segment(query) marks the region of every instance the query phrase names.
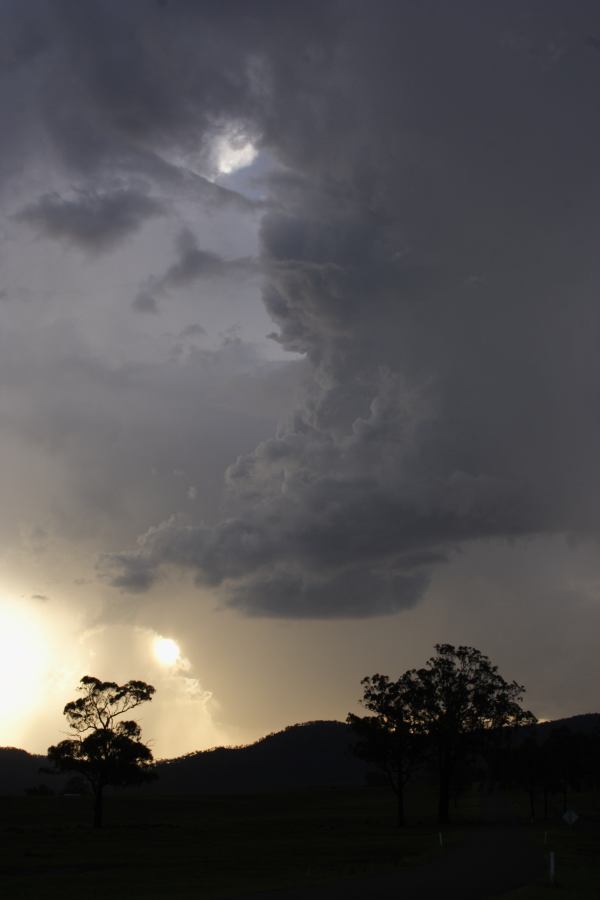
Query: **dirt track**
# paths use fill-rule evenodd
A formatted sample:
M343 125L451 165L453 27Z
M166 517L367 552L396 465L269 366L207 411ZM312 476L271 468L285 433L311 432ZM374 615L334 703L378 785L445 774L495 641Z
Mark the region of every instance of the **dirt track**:
M470 833L461 846L449 850L430 862L407 870L375 878L347 880L318 887L306 887L239 895L236 900L360 900L437 900L441 897L458 898L462 900L485 900L528 883L544 874L546 861L544 851L533 842L531 832L525 827L481 826Z

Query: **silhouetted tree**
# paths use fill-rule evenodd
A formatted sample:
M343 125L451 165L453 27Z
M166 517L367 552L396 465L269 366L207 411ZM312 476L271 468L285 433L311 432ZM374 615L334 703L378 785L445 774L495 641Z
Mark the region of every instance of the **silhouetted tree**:
M436 644L436 655L429 659L423 668L410 670L402 677L407 705L410 710L409 726L412 732L425 736L437 766L439 775L438 821L442 824L449 822L449 806L451 786L458 764L472 753L484 751L489 739L502 739L502 730L507 727L533 723L537 720L530 712L523 710L520 704L525 688L517 683L504 681L489 658L476 649L466 646L455 647L449 644Z
M77 773L86 778L91 787L94 799L93 827L102 826L103 810L103 793L105 787L139 784L155 777L152 752L141 740L141 727L134 721L124 720L117 723L116 719L142 703L151 700L156 689L142 681L130 681L122 685L111 682L103 682L93 676L85 676L79 683L82 696L66 705L64 711L71 729L77 736L48 748L48 757L56 771Z
M543 804L543 816L546 820L552 811L551 799L559 794L562 800L562 812L566 811L569 789L578 792L585 788L594 789L596 785L598 753L600 746L597 735L575 732L565 725L557 727L551 725L546 728L542 725L537 732L530 734L515 747L511 755L512 782L524 788L529 793L531 818L535 818L536 812L535 799L541 793Z
M484 654L472 647L437 644L435 656L431 657L423 668L409 670L396 681L390 681L387 676L376 675L362 680L365 690L363 704L376 715L364 718L349 716L348 720L362 737L362 756L384 767L399 798L399 820L402 820L403 787L415 765L427 755L435 762L439 775L438 821L443 824L449 821L450 792L460 767L474 754L482 754L493 741L501 743L509 726L532 724L537 720L531 713L522 709L520 704L525 688L515 682L506 682Z
M347 721L359 739L353 749L358 756L382 769L397 798L397 824L402 827L405 822L404 795L405 786L417 765L421 762L423 755L422 738L410 729L411 713L410 704L402 677L394 682L386 676L376 674L361 680L364 692L361 702L373 715L364 717L348 714Z

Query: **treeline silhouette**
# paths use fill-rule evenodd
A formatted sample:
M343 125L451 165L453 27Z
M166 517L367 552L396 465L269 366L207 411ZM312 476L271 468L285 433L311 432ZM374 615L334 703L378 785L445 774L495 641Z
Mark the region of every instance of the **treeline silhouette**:
M350 712L346 720L357 734L355 753L378 768L396 796L397 824L401 828L406 822L405 801L407 784L425 772L437 786L439 825L450 822L451 799L473 783L490 793L495 789L521 787L528 792L531 817L535 819L538 794L542 795L544 816L548 815L550 798L560 792L566 811L568 790L596 786L598 779L597 761L600 756L600 732L575 734L566 726L551 731L541 741L535 715L521 705L526 688L517 682L505 680L487 656L474 647L435 644L435 654L421 667L407 670L396 679L378 673L362 679L363 695L360 702L369 714L360 716Z
M600 786L600 715L578 716L565 722L547 723L517 736L517 740L512 747L504 748L490 760L487 781L490 788L519 787L528 794L531 820L539 817L548 818L550 801L558 797L563 813L567 811L573 792L578 793L584 790L597 790Z
M141 726L125 715L153 698L155 687L137 679L121 684L87 675L80 680L77 698L63 707L71 735L48 749L47 760L13 749L0 750L0 793L17 791L26 779L25 792L35 795L56 793L49 779L62 776L61 795L92 794L93 827L102 827L105 792L134 786L167 794L238 794L320 787L346 787L386 782L396 796L396 823L401 828L406 822L405 804L409 780L437 786L439 825L449 824L451 801L468 787L490 794L498 790L519 789L527 793L532 820L540 813L548 817L551 799L559 794L566 811L569 792L599 787L600 716L579 718L549 728L522 706L525 686L503 678L487 656L474 647L435 644L435 653L419 668L409 669L395 679L378 673L362 678L364 716L349 712L346 722L313 722L290 727L245 747L214 749L156 763L150 747L141 740ZM585 727L573 731L574 721Z
M359 786L383 780L372 766L354 756L352 749L357 736L347 724L334 721L316 721L291 726L247 746L200 751L157 763L158 780L142 789L163 794L227 794L290 790L308 787L326 787ZM527 803L533 800L533 815L543 817L545 804L552 797L563 803L565 785L568 793L598 786L600 779L600 714L586 714L524 727L515 734L511 748L485 759L474 759L467 771L461 773L461 788L471 784L485 791L513 788L521 790ZM85 788L83 783L70 777L59 778L39 772L49 764L46 756L31 754L20 748L0 748L0 795L32 793L76 793ZM416 779L431 780L431 773L424 769Z

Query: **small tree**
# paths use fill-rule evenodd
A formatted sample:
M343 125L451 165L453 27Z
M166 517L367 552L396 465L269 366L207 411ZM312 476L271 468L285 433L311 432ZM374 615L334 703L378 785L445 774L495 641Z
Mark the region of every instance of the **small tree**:
M130 681L121 686L113 682L103 682L93 676L85 676L80 682L81 697L67 704L63 710L70 727L77 736L48 748L48 757L55 771L80 773L89 782L94 798L93 827L101 827L103 816L103 795L105 787L139 784L155 777L152 752L141 740L141 729L137 723L129 720L114 721L127 712L152 698L156 688L141 681Z
M362 679L364 693L361 703L374 715L362 717L349 713L347 720L359 739L354 748L358 756L382 769L397 798L397 823L399 827L405 825L404 788L422 757L423 751L421 737L410 728L411 712L403 677L395 682L380 674Z

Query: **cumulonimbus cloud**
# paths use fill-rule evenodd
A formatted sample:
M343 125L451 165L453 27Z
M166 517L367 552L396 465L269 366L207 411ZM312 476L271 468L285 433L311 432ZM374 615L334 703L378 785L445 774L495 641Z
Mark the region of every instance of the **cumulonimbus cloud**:
M440 562L466 541L549 533L598 531L597 465L600 437L597 415L598 353L597 165L599 134L596 91L600 59L588 36L600 33L600 18L596 4L544 3L496 4L464 3L380 3L374 15L362 2L171 4L153 8L112 3L58 4L64 69L79 68L78 90L69 87L65 103L80 116L63 127L49 109L50 133L71 166L89 170L117 159L138 160L146 173L172 149L208 153L220 122L233 122L257 136L257 147L282 165L264 182L269 193L261 228L264 299L283 348L305 354L311 369L304 396L277 435L233 463L227 474L228 507L217 525L187 525L177 516L149 529L134 548L106 560L116 586L146 591L165 565L186 567L230 604L249 614L300 616L369 615L400 609L417 601ZM165 277L171 287L218 270L223 262L195 246L185 248ZM113 35L110 55L98 34ZM152 291L140 306L152 311ZM115 28L134 19L139 29ZM167 74L186 71L183 82Z

